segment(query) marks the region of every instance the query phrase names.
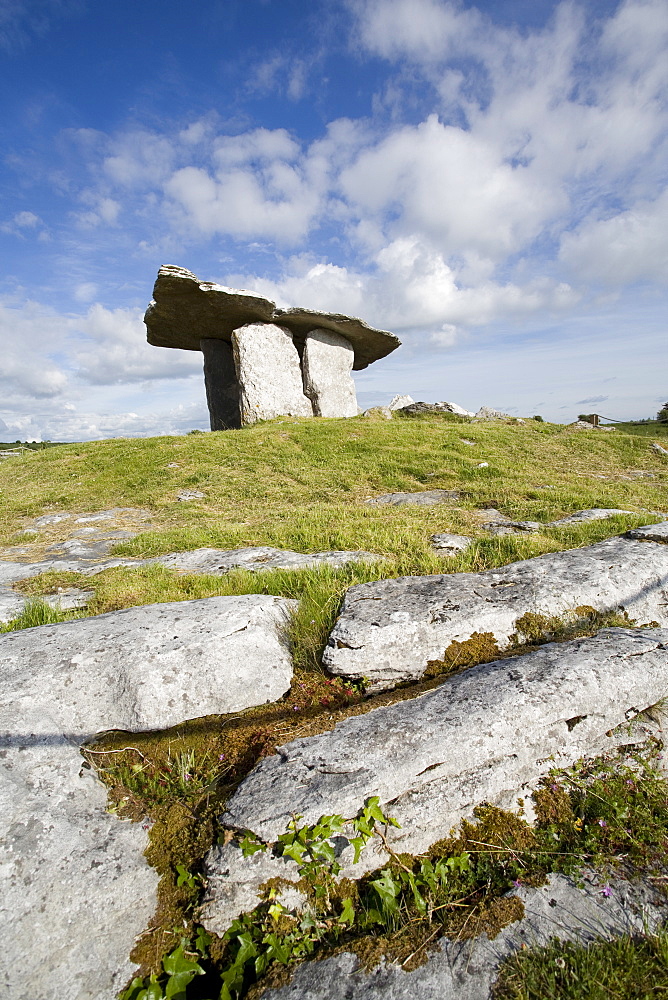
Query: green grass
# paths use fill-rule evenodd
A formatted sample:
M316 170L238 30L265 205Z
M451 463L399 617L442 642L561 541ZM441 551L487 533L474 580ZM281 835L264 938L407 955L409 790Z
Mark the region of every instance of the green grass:
M0 633L31 628L43 625L55 624L81 616L80 610L66 611L51 608L46 602L37 599L28 600L22 612L12 620L0 624Z
M634 937L626 935L611 941L597 941L585 947L556 941L541 949L518 953L506 963L494 992L494 1000L661 1000L668 995L668 929L662 928L653 934L648 933Z

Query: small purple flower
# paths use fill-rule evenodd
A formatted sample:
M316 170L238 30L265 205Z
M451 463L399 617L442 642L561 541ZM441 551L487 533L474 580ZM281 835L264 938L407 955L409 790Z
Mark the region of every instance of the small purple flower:
M294 707L293 705L293 711L299 711L299 707L295 705Z
M226 755L224 754L220 754L219 757L219 761L222 761L226 759Z
M607 898L611 896L612 894L612 890L610 886L606 884L600 891L603 896Z
M607 826L607 822L603 819L599 819L597 824L603 828L606 828Z
M520 878L517 879L512 881L512 885L517 888L521 887L522 883Z

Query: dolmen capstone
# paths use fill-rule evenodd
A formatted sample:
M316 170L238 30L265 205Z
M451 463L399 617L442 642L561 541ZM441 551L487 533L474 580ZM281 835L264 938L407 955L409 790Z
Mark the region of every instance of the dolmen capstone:
M281 309L259 294L199 280L195 274L179 266L161 266L144 320L150 345L199 351L204 355L204 377L212 431L233 428L282 415L299 416L350 417L358 413L352 370L361 370L400 347L400 340L392 333L372 328L359 319L301 308Z

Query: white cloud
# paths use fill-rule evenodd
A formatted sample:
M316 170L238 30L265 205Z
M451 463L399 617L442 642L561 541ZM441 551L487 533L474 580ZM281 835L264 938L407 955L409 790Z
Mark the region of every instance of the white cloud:
M0 232L17 235L24 238L26 230L33 230L44 225L40 217L34 213L29 211L22 211L17 213L9 220L0 224Z
M668 190L653 202L639 201L630 209L605 219L589 218L573 232L564 234L561 241L560 258L578 276L616 288L640 280L668 281Z
M183 378L202 371L201 353L153 347L147 343L142 310L122 308L111 310L97 303L90 307L86 315L70 322L71 331L83 335L73 350L80 378L93 384L104 385L124 384L152 379Z

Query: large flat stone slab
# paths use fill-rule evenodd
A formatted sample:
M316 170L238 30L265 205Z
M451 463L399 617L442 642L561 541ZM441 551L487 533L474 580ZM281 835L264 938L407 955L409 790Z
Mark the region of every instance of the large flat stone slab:
M230 288L216 283L200 281L192 272L176 266L164 265L159 270L153 293L153 300L149 305L144 318L148 342L156 346L200 351L200 340L209 338L230 341L234 330L248 323L277 323L289 329L301 347L308 333L315 329L328 330L342 336L352 345L354 352L354 370L360 370L395 350L401 343L397 337L386 331L374 329L359 319L342 315L299 308L279 309L274 302L256 293Z
M331 672L355 679L367 677L375 690L422 676L430 660L441 659L452 642L467 642L476 633L491 633L500 649L505 648L516 631L516 621L529 611L554 616L583 605L601 612L622 609L641 623L653 621L668 627L668 546L616 536L587 547L551 553L484 572L398 578L357 585L349 589L322 660Z
M233 332L232 339L235 366L239 383L239 394L241 422L247 424L283 415L300 416L313 416L312 402L304 395L299 355L289 329L273 324L247 324Z
M148 835L143 825L124 822L105 812L107 791L83 764L77 744L64 737L61 731L77 729L78 719L59 712L46 683L32 711L19 713L13 699L12 676L4 672L0 701L0 853L3 881L0 903L0 928L4 957L0 981L0 993L7 1000L113 1000L137 969L128 957L137 936L145 930L155 909L158 875L142 858Z
M668 520L657 524L645 526L629 530L625 535L632 539L649 541L663 543L668 543Z
M10 678L16 717L21 718L46 689L58 707L62 731L95 731L112 728L139 730L166 728L186 719L236 711L280 698L290 686L293 667L282 631L289 608L296 603L266 595L243 595L134 607L97 616L0 635L0 671Z
M489 1000L502 961L521 948L534 948L546 945L553 939L586 945L596 940L613 938L625 934L638 935L656 930L665 916L665 906L647 884L626 882L618 878L609 879L610 895L603 895L601 882L590 876L582 887L563 875L551 875L547 885L537 889L521 888L512 893L524 903L525 915L521 920L506 927L492 941L485 935L462 941L441 938L437 946L429 951L426 963L409 973L390 961L365 972L356 956L345 952L329 959L305 963L298 967L289 985L265 991L264 1000L388 1000Z
M180 572L223 575L234 569L244 569L255 572L277 569L303 569L326 565L337 568L352 562L376 562L382 560L383 556L363 551L333 551L313 553L302 553L265 546L258 546L228 550L222 550L203 548L186 552L165 555L147 561L161 564Z
M356 417L358 411L355 384L350 374L354 360L354 351L351 344L341 335L328 330L312 330L307 334L302 360L304 392L312 402L314 415L323 417L338 418Z
M312 824L323 814L354 815L367 797L378 794L386 812L398 818L402 828L387 831L395 850L419 853L446 835L483 800L508 809L552 767L566 767L582 756L596 755L615 742L610 732L668 695L668 629L606 629L591 638L548 644L530 653L473 667L426 694L341 721L332 731L286 744L273 756L262 760L231 798L221 821L228 827L252 830L266 842L275 841L295 812Z

